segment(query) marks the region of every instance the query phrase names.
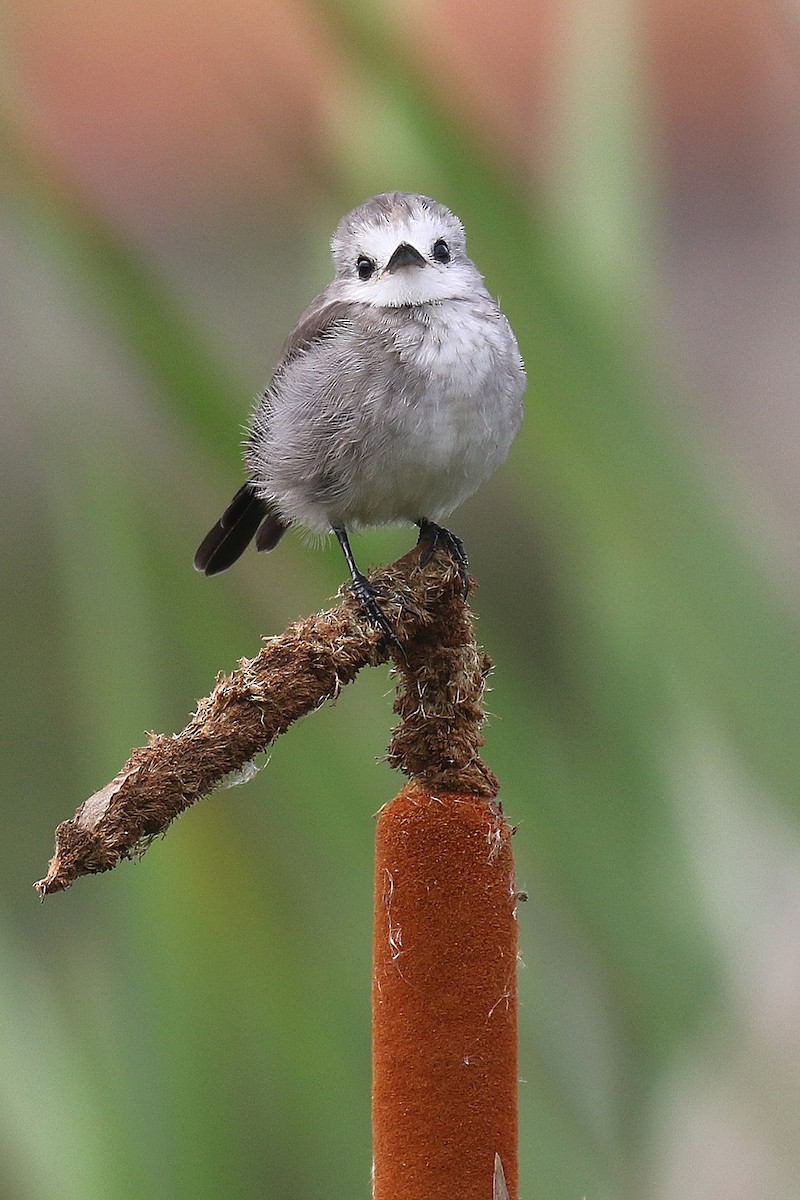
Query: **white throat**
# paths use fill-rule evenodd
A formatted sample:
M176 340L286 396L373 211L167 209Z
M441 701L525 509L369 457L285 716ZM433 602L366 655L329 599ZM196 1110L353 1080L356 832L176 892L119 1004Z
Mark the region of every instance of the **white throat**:
M380 308L387 308L422 305L456 299L467 299L475 295L477 290L483 291L482 277L468 260L443 266L433 263L422 266L402 266L391 272L384 269L367 282L356 279L336 279L335 286L337 294L343 300L359 302Z

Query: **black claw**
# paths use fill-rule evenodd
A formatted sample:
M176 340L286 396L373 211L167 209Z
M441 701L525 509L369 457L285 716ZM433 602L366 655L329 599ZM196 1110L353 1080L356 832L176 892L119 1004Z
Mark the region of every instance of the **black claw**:
M404 654L403 648L390 622L381 608L379 603L377 590L363 574L357 572L352 579L351 588L371 624L380 631L390 644Z
M425 519L420 519L417 523L420 529L418 544L424 545L420 558L420 564L424 566L432 557L439 547L445 550L454 560L458 568L463 590L464 598L468 596L470 584L468 556L463 542L460 538L449 530Z
M405 652L391 624L378 603L377 591L367 578L358 570L351 550L345 529L340 526L334 526L333 530L339 541L345 556L351 575L351 589L359 601L364 612L371 624L381 632L389 644L405 659Z

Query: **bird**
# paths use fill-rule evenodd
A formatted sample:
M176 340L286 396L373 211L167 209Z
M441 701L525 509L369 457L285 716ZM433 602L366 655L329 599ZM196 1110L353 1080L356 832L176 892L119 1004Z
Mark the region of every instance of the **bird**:
M350 574L351 587L369 621L393 642L397 640L373 585L357 567L347 532L405 523L418 526L422 563L441 548L455 560L466 592L469 583L467 554L461 539L441 523L503 463L522 423L526 373L514 333L467 253L464 225L447 207L425 195L396 191L372 196L341 219L331 241L335 277L308 306L285 341L274 375L253 409L245 444L246 480L198 547L193 564L208 577L230 568L254 538L258 551L272 551L290 526L338 537Z

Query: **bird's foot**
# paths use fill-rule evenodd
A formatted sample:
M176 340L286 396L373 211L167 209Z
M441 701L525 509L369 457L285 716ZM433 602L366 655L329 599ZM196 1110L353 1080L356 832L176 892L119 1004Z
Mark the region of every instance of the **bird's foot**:
M360 572L355 571L352 578L351 589L358 600L364 613L372 625L379 630L390 645L405 658L405 652L392 625L381 608L378 599L378 591L370 581Z
M461 581L465 599L469 592L470 582L468 558L463 541L456 535L447 529L427 520L422 519L417 522L420 529L418 544L424 546L420 558L420 564L424 566L440 547L446 551L456 563Z

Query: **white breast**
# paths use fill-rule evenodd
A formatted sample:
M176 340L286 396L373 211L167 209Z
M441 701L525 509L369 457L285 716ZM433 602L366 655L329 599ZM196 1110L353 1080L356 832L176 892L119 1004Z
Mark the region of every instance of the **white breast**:
M397 336L397 345L410 381L407 390L395 389L393 404L404 406L400 430L372 448L373 461L379 461L379 470L362 481L354 480L350 522L359 525L413 521L422 516L438 522L470 496L503 462L521 423L524 378L515 341L506 320L493 306L478 308L458 302L431 306L424 321L419 317Z
M360 305L336 337L320 338L307 353L297 354L280 372L278 383L256 415L248 462L262 494L288 521L322 533L335 524L354 528L416 521L421 518L439 522L469 496L504 460L521 423L525 376L512 330L485 290L476 288L469 301L455 299L413 307L376 310Z

